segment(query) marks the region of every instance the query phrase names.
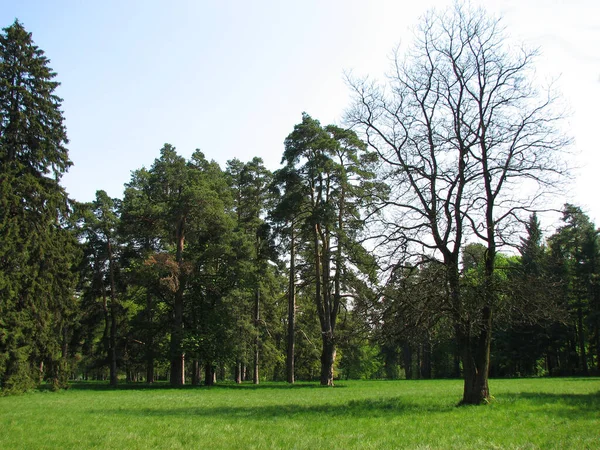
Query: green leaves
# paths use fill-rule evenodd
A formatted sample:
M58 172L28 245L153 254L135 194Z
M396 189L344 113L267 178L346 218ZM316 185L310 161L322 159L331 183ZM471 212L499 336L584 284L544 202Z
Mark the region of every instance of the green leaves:
M67 138L60 106L62 100L53 93L58 84L45 56L19 22L15 22L0 35L0 318L0 388L5 391L22 391L36 385L43 377L64 378L66 366L58 361L67 357L60 349L65 340L69 321L74 307L72 299L75 277L71 267L79 256L74 235L67 229L70 204L66 194L58 181L71 164L66 147ZM46 373L40 371L41 362L51 369Z

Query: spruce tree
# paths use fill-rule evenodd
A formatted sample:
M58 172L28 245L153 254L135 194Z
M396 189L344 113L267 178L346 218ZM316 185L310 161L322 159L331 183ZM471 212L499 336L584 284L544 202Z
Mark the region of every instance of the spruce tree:
M77 250L77 245L73 235L66 229L69 197L59 183L61 177L71 164L66 147L67 139L61 108L61 99L54 93L59 84L54 79L56 75L48 65L49 61L20 22L16 21L0 35L0 386L3 391L23 391L36 385L43 376L51 375L57 383L64 378L62 359L66 358L68 350L66 345L72 304L73 275L71 269Z

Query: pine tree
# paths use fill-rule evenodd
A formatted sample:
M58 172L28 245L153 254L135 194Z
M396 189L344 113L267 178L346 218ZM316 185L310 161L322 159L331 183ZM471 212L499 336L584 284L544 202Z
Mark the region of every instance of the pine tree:
M570 334L577 337L570 340L577 345L578 363L577 371L582 374L588 375L590 363L593 356L588 354L590 344L594 347L598 347L598 300L600 296L598 292L598 262L600 258L598 250L598 232L595 225L579 207L567 203L564 208L562 221L565 222L549 240L551 256L556 274L562 286L563 295L571 315Z
M355 300L365 278L373 276L374 265L360 242L360 235L365 225L363 214L380 186L373 182L372 155L366 151L366 144L359 140L355 133L332 125L325 127L305 113L302 121L286 139L283 161L286 165L284 171L279 173L278 178L283 174L283 179L298 181L284 184L287 188L294 187L291 191L285 192L281 200L287 210L304 211L300 225L302 237L310 251L306 264L312 267L313 275L314 300L321 327L322 346L321 361L321 385L333 386L334 366L336 355L336 335L335 330L339 314L349 297ZM294 213L283 213L282 217L292 218Z
M61 99L54 93L59 84L54 79L56 75L48 65L49 61L20 22L16 21L0 35L0 384L3 391L23 391L36 385L45 373L44 364L51 367L51 375L57 383L63 378L61 358L67 357L66 336L68 332L68 322L73 306L72 290L74 279L71 268L78 249L73 235L66 229L69 201L66 193L59 183L61 177L71 164L65 145L68 141L61 111Z
M275 259L273 247L271 243L269 225L265 222L264 217L271 201L269 187L273 176L264 166L262 159L256 157L245 164L236 159L228 162L227 174L235 198L234 205L236 220L236 230L241 246L247 248L246 263L240 278L244 279L247 285L241 289L242 296L252 298L251 319L252 325L253 381L255 385L259 383L260 350L263 343L264 326L265 322L261 316L261 311L265 305L265 291L269 291L266 280L272 280L272 268L267 261Z
M116 287L117 255L119 251L119 245L117 237L117 228L119 220L118 212L120 201L109 197L105 191L101 190L96 192L96 198L93 202L79 205L83 223L80 232L80 239L84 241L84 248L85 262L89 265L84 272L89 273L90 280L83 292L85 297L91 297L93 304L101 303L104 320L104 328L103 339L106 361L110 369L110 380L111 386L116 387L118 382L117 363L117 326L120 307Z

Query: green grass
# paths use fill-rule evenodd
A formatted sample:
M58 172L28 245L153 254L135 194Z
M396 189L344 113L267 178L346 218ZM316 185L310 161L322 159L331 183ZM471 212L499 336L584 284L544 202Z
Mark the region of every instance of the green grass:
M299 384L291 387L284 384L266 383L259 386L228 384L211 388L123 387L115 391L93 383L75 385L67 391L55 393L41 391L20 396L0 398L0 448L120 449L179 448L234 448L336 449L367 448L387 449L402 448L429 449L469 448L484 449L504 448L545 449L600 448L600 378L571 378L567 379L534 379L492 380L490 384L495 398L492 404L478 407L457 407L463 384L457 380L340 382L336 388L321 388L313 384Z

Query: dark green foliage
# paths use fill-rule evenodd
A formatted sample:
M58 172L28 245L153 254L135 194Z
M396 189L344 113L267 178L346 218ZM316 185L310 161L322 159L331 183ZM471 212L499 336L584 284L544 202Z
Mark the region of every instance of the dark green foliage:
M65 382L68 351L66 343L70 332L70 322L74 308L73 291L75 276L71 269L78 253L74 236L68 229L69 202L66 193L59 183L61 177L71 164L66 147L67 137L60 108L61 99L54 94L58 84L43 52L33 43L31 35L17 20L0 35L0 386L4 392L22 391L35 386L45 377L52 378L57 386Z
M212 358L221 359L230 347L228 309L224 300L230 290L236 287L236 252L231 194L224 175L217 163L207 161L201 151L196 151L188 161L178 155L171 145L165 144L150 170L142 169L134 173L131 182L127 186L123 203L123 232L128 236L131 280L140 284L144 292L136 297L142 304L136 323L145 325L134 333L143 344L147 368L147 380L153 377L154 358L162 353L156 350L159 336L169 335L170 349L167 355L171 361L171 382L177 386L185 382L184 352L195 358L202 357L208 364ZM223 343L223 354L214 355L219 343ZM171 326L163 327L169 321ZM165 315L171 319L163 320Z
M430 59L432 48L422 48L422 61L396 81L392 103L364 83L354 84L361 101L350 118L367 132L370 146L379 153L379 160L353 130L322 124L305 113L286 139L281 169L271 174L260 159L229 161L226 172L197 150L188 161L166 143L151 167L134 171L121 201L99 190L93 203L72 205L59 181L70 165L60 99L54 93L58 85L47 59L18 21L0 34L0 389L4 392L24 392L48 378L56 388L65 384L74 360L79 360L78 375L105 379L108 373L113 387L124 371L127 381L168 377L173 385L186 384L191 367L194 385L200 382L200 367L205 368L205 384L232 373L236 382L300 378L332 386L334 377L369 378L425 378L465 376L465 403L479 403L489 398L487 375L586 374L600 370L600 244L594 223L576 206L566 205L562 225L544 247L540 225L534 214L528 222L518 257L502 255L497 247L508 242L519 212L532 209L500 191L523 176L544 185L544 171L560 173L560 167L529 165L568 140L545 141L553 133L541 107L518 127L511 122L531 91L518 72L529 65L529 54L507 73L510 82L496 81L510 59L502 52L480 65L501 46L500 35L482 33L481 24L497 25L478 13L473 19L458 5L454 25L470 38L453 48L453 31L443 26L438 31L450 34ZM376 230L394 254L387 284L381 289L376 258L383 247L368 251L364 244ZM509 96L482 88L479 97L468 98L486 75L478 69L499 63L486 85L507 88ZM385 163L388 186L376 179L377 161ZM380 215L379 229L369 229L369 219ZM487 35L481 51L470 44ZM430 83L433 79L440 89L432 96ZM463 244L467 234L480 243ZM423 29L428 40L436 26ZM429 17L442 26L442 15ZM510 130L530 130L523 136ZM495 107L477 108L488 101Z
M598 319L600 294L599 290L600 262L599 232L586 214L578 207L566 203L563 213L563 224L549 240L549 272L558 285L559 300L567 313L562 322L554 325L550 344L551 350L550 357L552 369L558 374L571 373L588 374L596 360L596 371L600 366L599 323Z
M122 348L117 350L117 329L122 321L123 311L121 296L123 289L119 292L118 280L120 276L119 262L121 251L121 247L117 233L119 225L119 213L120 201L109 197L105 191L96 191L96 198L93 202L77 205L80 226L79 237L84 249L84 259L81 269L82 319L90 329L103 327L102 336L99 343L103 350L103 357L92 364L92 368L109 367L111 386L117 386L118 357L122 357ZM94 346L95 337L92 333L89 337L90 341L88 345Z
M398 370L395 366L401 366L404 370L404 375L406 379L458 376L454 368L453 360L456 352L454 332L451 321L446 318L448 307L444 282L445 268L437 262L428 262L418 266L397 267L393 273L385 288L383 301L376 306L382 323L378 330L378 340L386 351L386 370L392 374Z
M228 162L227 175L234 199L236 246L238 253L238 264L234 266L240 281L231 301L237 318L236 367L251 366L253 383L258 384L260 380L259 366L272 373L272 368L279 364L264 358L267 354L271 355L271 360L279 360L281 356L273 343L273 337L281 337L279 313L274 318L272 314L276 299L281 296L281 281L275 264L278 258L270 227L266 219L267 211L273 202L270 187L273 175L264 166L262 159L255 158L245 164L236 159ZM240 371L238 370L236 381L241 382Z
M313 298L321 328L322 347L321 360L321 385L333 385L337 339L335 331L338 315L351 298L356 301L367 284L375 279L375 266L372 256L365 251L361 244L361 233L366 225L362 215L369 210L370 200L381 187L373 181L373 158L355 132L330 125L325 127L305 113L300 124L296 125L285 141L285 149L282 161L286 166L274 176L280 187L281 196L274 216L288 225L290 235L293 230L297 235L299 255L303 257L303 265L308 269L303 277Z

